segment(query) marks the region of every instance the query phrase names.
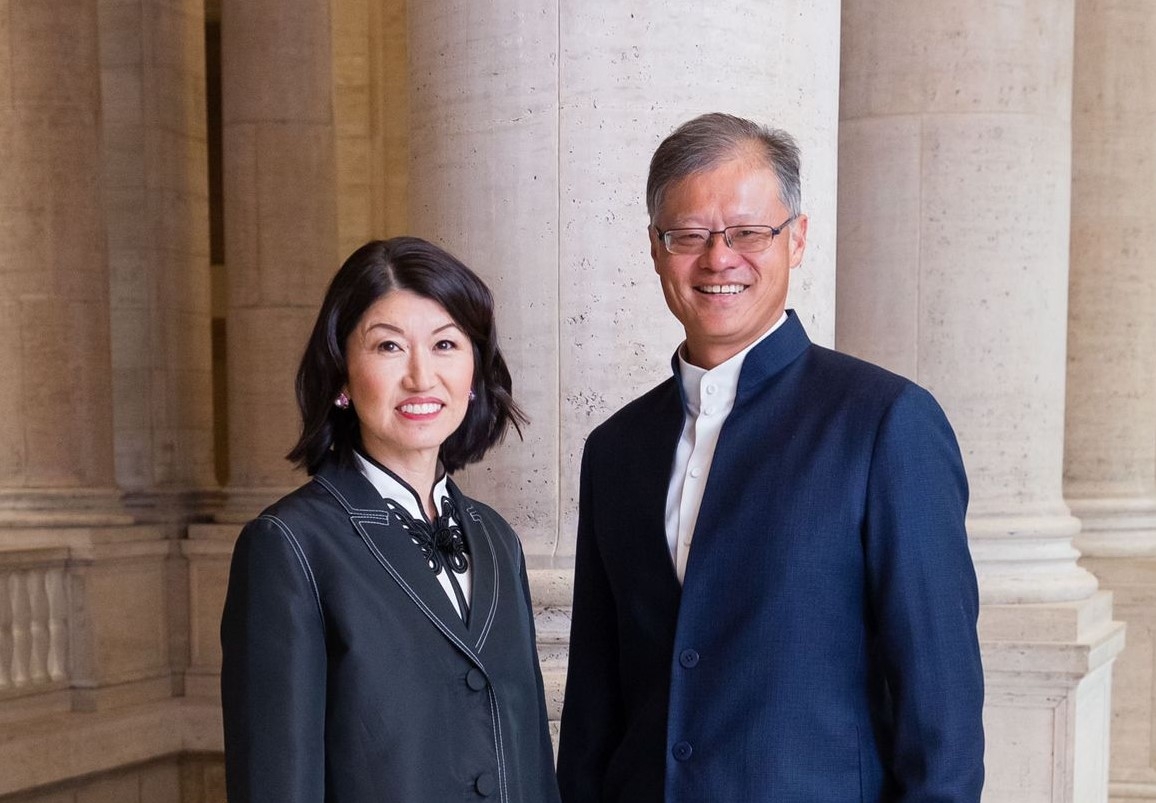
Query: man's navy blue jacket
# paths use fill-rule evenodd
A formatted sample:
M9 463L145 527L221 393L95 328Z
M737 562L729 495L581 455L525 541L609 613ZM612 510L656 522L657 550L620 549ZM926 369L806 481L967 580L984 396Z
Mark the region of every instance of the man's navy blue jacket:
M560 744L559 777L564 802L685 803L849 803L853 801L978 801L983 782L983 679L976 630L978 594L964 526L968 487L954 434L936 401L916 384L864 362L811 344L793 311L784 325L749 352L742 366L735 405L721 432L696 525L683 586L676 577L664 529L665 499L685 411L675 378L628 405L590 434L583 458L570 661Z

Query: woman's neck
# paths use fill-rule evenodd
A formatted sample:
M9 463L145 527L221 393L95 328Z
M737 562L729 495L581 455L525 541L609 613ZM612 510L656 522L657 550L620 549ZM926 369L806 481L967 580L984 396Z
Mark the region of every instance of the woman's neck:
M427 517L431 521L437 517L437 510L433 495L433 489L437 478L438 462L436 453L428 456L419 452L404 457L390 456L390 460L383 460L374 454L369 456L388 469L412 488Z

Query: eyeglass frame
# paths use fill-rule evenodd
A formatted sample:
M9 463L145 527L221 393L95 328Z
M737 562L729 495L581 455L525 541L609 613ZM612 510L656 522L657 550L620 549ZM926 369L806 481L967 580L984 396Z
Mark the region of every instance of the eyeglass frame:
M777 227L766 224L739 224L725 227L721 230L713 230L703 227L692 227L674 228L664 231L655 226L655 232L669 255L701 255L709 251L714 235L723 235L724 242L728 248L738 253L760 253L773 246L774 239L782 233L785 228L798 218L798 214L793 214ZM754 228L768 228L772 236L764 248L754 251L739 251L734 248L732 237L729 233L731 229ZM701 252L688 252L679 254L672 250L670 245L666 238L671 232L687 232L690 231L704 232L708 234Z

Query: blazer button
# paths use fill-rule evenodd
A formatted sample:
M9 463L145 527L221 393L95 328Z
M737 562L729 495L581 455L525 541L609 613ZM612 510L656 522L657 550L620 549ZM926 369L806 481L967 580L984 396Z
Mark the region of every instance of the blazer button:
M487 687L487 681L483 672L477 668L473 668L466 674L466 684L471 690L480 691Z
M694 667L698 664L700 657L696 650L690 649L681 651L679 659L682 666L689 669Z
M496 783L493 775L487 772L484 772L477 777L475 784L475 790L480 796L487 797L493 794L496 790Z
M673 746L672 753L675 759L679 761L685 761L690 758L693 752L693 748L690 743L684 741L680 741Z

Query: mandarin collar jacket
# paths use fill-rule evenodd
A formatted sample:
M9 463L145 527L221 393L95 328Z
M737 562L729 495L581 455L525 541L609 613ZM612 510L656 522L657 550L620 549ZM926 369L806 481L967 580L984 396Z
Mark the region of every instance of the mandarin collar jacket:
M680 383L673 377L624 407L589 435L583 452L569 666L559 748L558 775L564 803L699 803L710 800L756 803L892 803L922 801L977 803L983 782L983 679L977 635L978 595L964 524L968 487L954 434L934 398L912 382L857 359L811 344L793 311L786 322L749 352L740 372L736 401L719 434L681 587L676 576L665 531L665 502L684 414Z

